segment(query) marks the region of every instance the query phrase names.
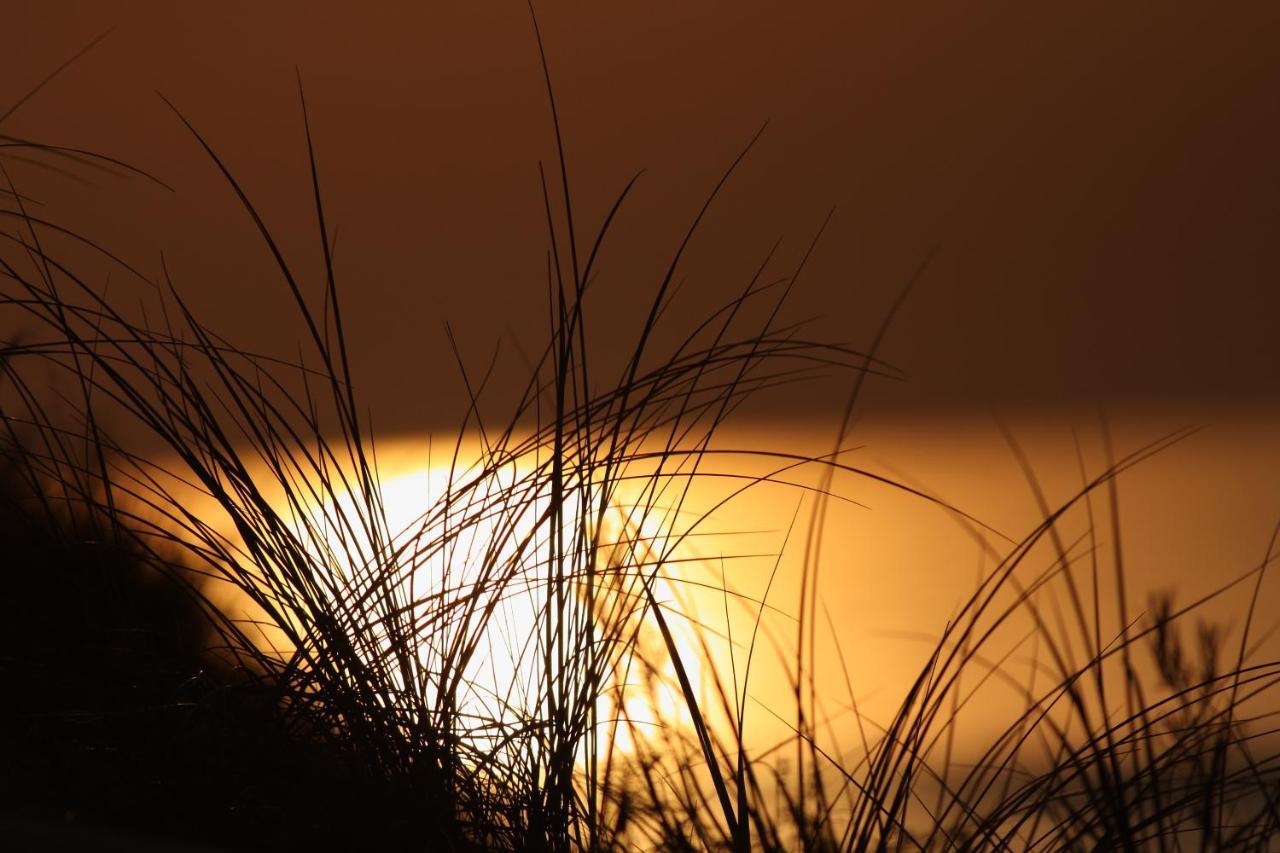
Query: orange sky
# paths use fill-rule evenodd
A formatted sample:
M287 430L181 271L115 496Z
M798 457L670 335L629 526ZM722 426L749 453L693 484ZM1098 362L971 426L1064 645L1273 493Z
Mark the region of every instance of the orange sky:
M881 388L874 403L886 409L1178 401L1280 399L1276 231L1280 223L1280 66L1280 7L1272 3L1196 4L881 4L806 0L712 4L588 3L545 3L539 11L560 102L578 214L590 226L632 171L647 169L602 266L591 327L602 347L632 339L637 311L704 192L763 121L771 123L687 259L689 319L740 288L775 237L783 237L779 274L794 262L831 205L837 213L788 316L818 316L818 336L864 344L893 294L932 247L939 253L884 352L914 377L906 388ZM442 329L450 320L471 363L483 362L504 334L533 351L545 333L544 228L535 164L554 153L529 14L522 3L382 3L370 8L335 2L216 3L16 0L6 7L0 106L9 103L91 38L114 24L113 35L4 124L4 132L98 150L155 171L177 192L102 176L91 189L19 165L14 178L56 218L104 241L154 275L162 248L178 283L215 326L247 345L290 353L300 332L279 330L286 295L231 195L154 91L170 97L224 155L307 275L318 271L294 67L306 82L362 388L384 428L455 424L462 390ZM776 406L820 406L834 395L794 392ZM515 377L520 361L508 344L505 363Z
M1055 500L1071 492L1077 475L1070 425L1097 441L1091 408L1118 410L1122 453L1187 423L1215 426L1124 480L1124 509L1137 594L1174 584L1190 599L1259 561L1277 509L1275 408L1280 402L1280 255L1275 248L1280 219L1280 3L1232 3L913 4L804 0L674 4L575 1L541 4L540 19L561 108L576 210L589 232L636 169L646 170L603 258L591 301L590 345L605 363L628 351L654 285L706 191L763 121L770 124L689 252L674 330L681 332L743 286L774 240L782 237L777 274L793 265L831 206L838 210L786 316L816 317L814 337L865 345L894 294L933 248L938 252L882 353L912 376L907 385L876 385L864 439L872 467L922 484L1018 537L1038 519L1020 473L994 427L965 410L1053 409L1055 418L1014 420ZM161 256L201 317L245 347L292 357L304 330L285 318L290 298L231 192L156 92L169 97L227 159L317 296L320 276L294 67L305 81L360 389L383 433L456 426L465 398L443 329L451 322L469 366L480 371L500 337L505 340L494 393L500 401L523 371L517 349L536 351L546 335L545 229L536 163L555 154L529 12L521 2L376 3L270 2L175 3L168 0L9 1L0 36L0 111L86 42L113 25L111 36L0 127L0 132L96 150L153 171L175 190L101 174L87 187L17 162L11 174L47 215L110 246L152 276ZM855 556L826 582L847 619L850 648L891 650L860 665L872 685L893 687L906 654L924 651L888 634L914 618L926 632L943 624L977 563L952 521L923 504L869 491L869 510L849 515L829 553ZM770 396L756 414L801 421L843 403L843 390L801 388ZM759 443L805 440L826 450L822 427L785 433L765 420ZM140 287L116 274L110 284L121 303ZM850 577L866 594L849 600Z

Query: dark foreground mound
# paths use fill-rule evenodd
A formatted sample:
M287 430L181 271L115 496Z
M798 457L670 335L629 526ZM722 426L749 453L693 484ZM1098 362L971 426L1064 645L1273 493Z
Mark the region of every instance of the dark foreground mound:
M6 699L0 705L0 836L27 849L135 849L143 837L233 849L268 849L456 846L440 836L439 823L416 820L426 810L370 779L331 741L290 729L271 685L220 660L207 650L215 636L190 589L149 569L134 549L30 489L10 456L0 472L0 572L0 679Z

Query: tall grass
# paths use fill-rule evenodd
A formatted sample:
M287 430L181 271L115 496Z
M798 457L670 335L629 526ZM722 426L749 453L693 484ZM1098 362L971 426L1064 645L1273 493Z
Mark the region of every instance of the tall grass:
M542 186L548 233L546 284L548 337L507 417L495 423L481 414L485 377L462 371L470 396L444 488L406 530L390 526L376 442L353 375L316 152L304 131L320 282L304 281L217 147L174 108L253 224L292 303L302 345L293 362L255 354L205 326L166 272L154 282L94 244L32 214L22 187L4 170L3 309L29 332L4 346L4 424L26 479L178 586L213 626L219 660L268 694L290 738L318 747L348 772L315 813L289 816L402 846L519 849L1087 849L1268 849L1280 829L1280 782L1270 724L1280 663L1257 660L1252 624L1272 552L1220 589L1251 585L1249 617L1233 646L1207 626L1192 653L1178 628L1206 599L1178 608L1169 597L1142 612L1126 590L1115 477L1185 436L1179 432L1082 477L1079 493L1055 508L1035 489L1044 522L1013 543L938 498L846 463L848 424L866 375L896 376L878 357L883 331L866 351L809 340L803 326L785 322L783 308L806 263L775 279L771 251L733 299L675 336L656 332L679 321L676 283L686 249L751 145L729 164L675 248L616 376L599 371L588 310L599 264L634 179L593 231L576 220L564 148ZM877 722L863 715L848 677L844 703L818 682L823 528L837 473L867 478L941 504L983 544L993 564L945 626L894 716ZM776 603L732 592L720 564L705 585L723 599L723 637L716 616L679 607L689 572L673 572L710 519L738 495L770 483L789 483L800 469L818 469L816 485L794 485L809 501L808 524L793 522L788 544L806 540L794 642L771 632L764 615ZM743 451L764 468L750 477L731 471L711 439L747 396L835 369L851 376L850 401L830 455L802 457L783 448ZM973 762L957 758L958 730L974 697L999 685L1021 697L1005 728ZM149 294L150 308L137 313L89 282L54 246L70 237L101 253ZM788 707L760 706L746 690L757 655L778 654L789 677ZM757 713L787 720L786 740L760 746L746 732ZM740 478L710 509L690 501L695 482ZM6 144L26 157L91 158L17 139ZM858 744L842 745L835 710L851 712ZM731 606L752 615L751 635L732 637ZM670 714L667 726L636 718L637 702ZM479 458L463 457L462 434L479 435ZM228 606L218 591L229 586L252 607Z

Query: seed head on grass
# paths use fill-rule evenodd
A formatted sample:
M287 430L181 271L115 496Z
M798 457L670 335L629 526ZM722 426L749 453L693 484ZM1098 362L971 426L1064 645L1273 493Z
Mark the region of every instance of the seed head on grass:
M171 584L212 626L221 662L264 691L289 737L344 772L298 780L324 796L326 825L406 845L514 849L1171 849L1190 837L1207 849L1267 848L1280 832L1279 770L1271 724L1280 664L1259 660L1251 625L1273 549L1256 568L1185 607L1159 597L1145 614L1130 611L1118 517L1118 476L1187 435L1173 435L1108 463L1062 503L1050 504L1012 437L1044 522L1014 541L925 492L848 464L842 452L865 377L897 375L877 357L898 301L867 352L811 340L782 310L806 263L773 280L771 250L736 295L666 346L684 253L751 144L732 161L674 249L616 377L601 370L588 308L634 178L590 234L577 221L546 56L542 55L558 157L542 184L547 226L547 338L505 419L483 417L485 379L460 366L470 400L442 484L407 527L391 522L375 438L353 374L317 156L299 87L320 282L304 281L217 147L173 108L256 228L274 280L291 299L300 355L287 362L230 342L201 321L164 264L154 281L95 244L37 215L0 156L0 214L13 228L0 233L0 308L29 334L4 345L1 408L14 470L52 518L60 512ZM844 698L817 683L820 613L830 621L818 584L827 520L839 472L933 500L969 530L994 565L942 629L896 711L885 721L865 716L839 642ZM783 544L804 542L793 642L765 623L778 562L760 599L735 592L723 559L703 567L723 607L724 628L689 604L698 535L739 495L817 465L817 486L794 486L802 499ZM837 369L854 377L831 454L712 447L712 439L748 396ZM1253 598L1237 649L1219 627L1201 627L1196 652L1187 651L1178 626L1208 601L1251 583ZM1007 725L970 760L956 757L957 732L979 696L998 689L1016 698ZM765 704L750 692L752 664L769 649L781 659L790 707ZM91 249L130 281L106 291L59 250L69 240ZM6 149L82 167L93 155L8 139ZM786 723L787 737L758 746L748 731L762 713ZM734 484L711 508L696 505L693 487L720 477ZM745 476L717 463L750 456L766 473ZM733 607L752 617L750 636L733 635ZM839 713L853 717L856 740L835 724ZM478 453L464 454L464 434L479 436ZM138 288L149 310L131 309Z

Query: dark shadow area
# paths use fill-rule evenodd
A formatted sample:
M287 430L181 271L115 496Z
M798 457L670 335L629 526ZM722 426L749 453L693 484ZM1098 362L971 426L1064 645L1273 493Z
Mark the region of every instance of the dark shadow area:
M357 849L373 842L394 850L414 836L419 844L436 829L405 821L406 798L363 777L343 750L314 733L292 729L279 709L279 691L264 680L231 666L210 650L218 637L184 580L160 576L145 557L109 529L34 488L21 451L9 446L0 451L0 541L5 542L4 591L0 598L0 678L6 697L0 706L0 838L29 850L171 849L168 843L208 844L220 849ZM162 839L159 848L143 844L146 837Z

